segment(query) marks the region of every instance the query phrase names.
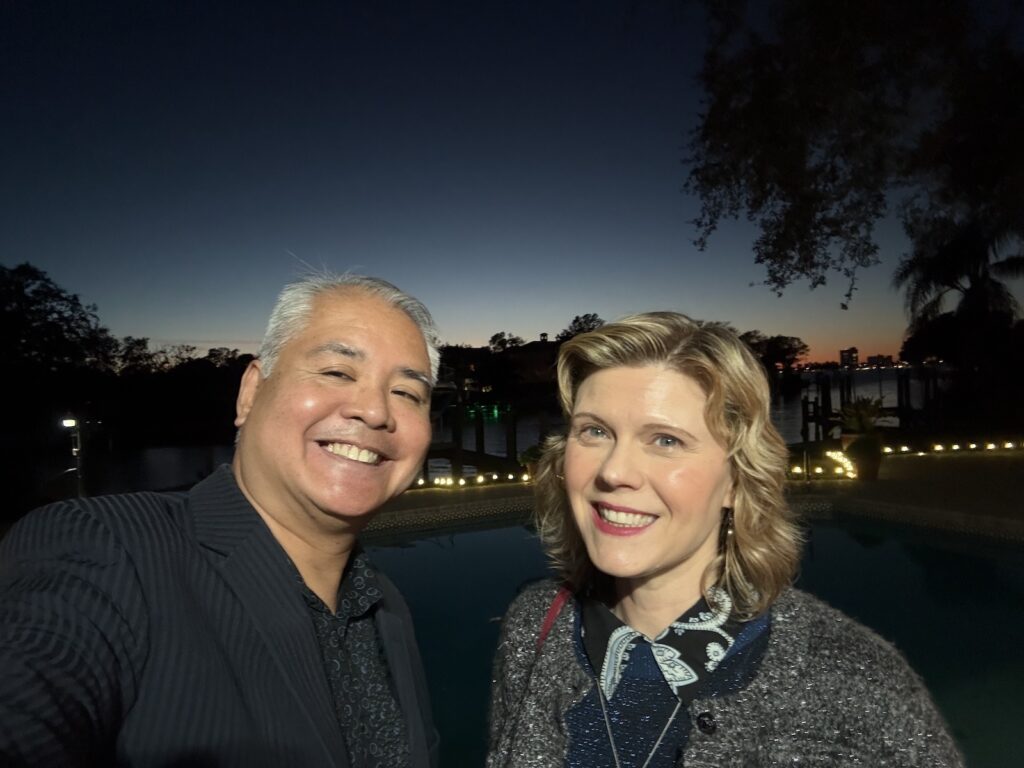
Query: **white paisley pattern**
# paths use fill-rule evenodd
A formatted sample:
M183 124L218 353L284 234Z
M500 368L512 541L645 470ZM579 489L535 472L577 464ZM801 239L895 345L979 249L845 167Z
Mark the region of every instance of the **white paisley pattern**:
M715 607L709 611L703 611L685 622L675 621L651 642L653 655L667 683L674 692L699 680L699 676L689 664L683 661L678 650L658 641L666 637L670 632L678 636L688 632L702 631L717 634L726 644L712 640L706 647L707 660L703 664L707 672L713 672L735 642L734 638L723 629L723 625L728 621L732 607L732 600L724 590L713 586L710 591L711 602ZM644 636L627 625L622 625L611 633L599 678L600 686L607 699L611 699L617 687L636 640Z

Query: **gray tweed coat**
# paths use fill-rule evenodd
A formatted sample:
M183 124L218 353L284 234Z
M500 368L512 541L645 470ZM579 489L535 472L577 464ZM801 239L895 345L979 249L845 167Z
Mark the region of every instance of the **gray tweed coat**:
M744 690L717 698L696 700L688 707L693 726L681 765L702 767L835 766L895 767L900 766L963 766L962 757L922 683L897 650L871 631L806 593L790 588L773 605L769 644L756 675ZM568 744L564 713L586 695L593 683L576 659L572 636L574 620L572 602L563 609L538 655L535 640L557 588L551 581L530 586L515 599L504 619L495 663L492 693L488 768L558 768L563 767Z

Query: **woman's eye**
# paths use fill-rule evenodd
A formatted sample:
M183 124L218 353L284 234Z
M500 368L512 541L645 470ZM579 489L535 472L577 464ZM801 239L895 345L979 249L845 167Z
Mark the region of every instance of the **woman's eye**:
M670 435L659 435L655 437L655 443L658 447L665 448L673 448L681 445L681 441L675 437Z
M577 436L581 439L603 439L607 434L605 429L596 425L584 425L577 430Z

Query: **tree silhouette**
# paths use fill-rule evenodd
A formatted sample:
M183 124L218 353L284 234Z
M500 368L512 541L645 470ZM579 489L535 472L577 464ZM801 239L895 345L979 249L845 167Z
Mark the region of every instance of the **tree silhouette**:
M508 349L524 345L524 340L519 336L506 332L502 331L494 334L490 337L488 344L492 352L502 352Z
M577 335L594 330L604 324L604 320L594 313L587 313L587 314L575 316L567 328L558 333L556 337L556 341L561 342L567 341Z
M147 374L159 369L159 363L156 354L150 350L148 338L127 336L119 342L116 358L115 368L118 375Z
M922 218L909 222L908 227L914 239L914 251L901 261L893 277L894 287L904 290L906 309L913 329L918 329L940 315L950 297L956 297L955 316L967 323L980 329L993 322L1009 326L1019 313L1019 306L1008 286L1000 278L1010 279L1024 276L1024 255L1016 254L1000 258L1000 251L1010 239L1008 235L989 232L978 220L959 222L943 216L935 218Z
M768 337L757 330L751 330L740 334L740 338L749 346L760 359L766 370L770 372L781 370L785 372L791 371L800 359L808 355L809 347L798 337L779 335Z
M920 324L908 333L901 346L899 356L901 360L916 365L940 361L957 365L963 364L961 358L965 340L962 337L962 327L956 320L952 312L946 312Z
M26 262L13 268L0 267L0 343L8 370L26 374L66 372L71 369L89 368L102 371L110 370L114 367L118 350L118 341L99 323L95 305L83 305L77 295L69 293L54 283L45 272Z
M127 336L118 341L114 367L118 375L128 375L151 374L172 369L195 358L196 347L187 344L167 345L150 351L148 338ZM238 356L238 350L228 350L224 348L210 349L208 356L217 358L214 363L220 365L232 363Z
M0 347L4 352L5 392L15 407L8 409L0 423L0 450L5 458L5 487L11 506L0 513L0 517L16 516L42 500L34 484L60 475L68 450L67 435L59 427L60 419L70 413L81 419L110 387L119 343L99 322L94 305L83 305L79 298L58 286L41 270L25 262L12 268L0 266Z
M161 346L154 354L156 361L157 368L161 370L169 370L194 358L196 350L196 346L183 344Z
M856 3L830 3L817 0L773 0L749 4L734 0L707 0L712 35L700 77L706 94L705 109L691 138L687 189L700 197L697 244L704 248L721 220L745 214L760 228L754 247L756 262L765 266L766 284L779 293L794 280L807 279L814 288L836 271L848 280L847 299L854 291L857 271L879 261L872 227L893 210L926 221L971 210L988 228L1020 236L1024 231L1024 103L1012 90L1024 79L1021 5L1008 0L932 2L928 0L862 0Z
M1012 326L1019 313L1019 306L1009 287L1003 280L1024 276L1024 256L1018 254L1003 256L1001 252L1008 240L1007 236L991 232L977 220L957 221L942 217L921 221L919 230L915 232L913 252L902 260L893 277L893 286L904 289L905 305L910 321L907 339L901 351L903 358L914 363L936 357L957 367L961 373L959 386L965 398L977 396L982 388L993 386L996 379L1005 379L1004 363L1012 345ZM971 372L982 375L986 381L969 380Z

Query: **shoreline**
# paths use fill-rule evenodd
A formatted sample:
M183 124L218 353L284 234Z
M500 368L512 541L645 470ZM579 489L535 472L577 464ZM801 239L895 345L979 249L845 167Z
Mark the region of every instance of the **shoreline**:
M791 481L786 494L797 516L806 520L865 518L957 534L965 534L1013 544L1024 543L1024 507L1016 494L1017 479L1024 476L1024 454L950 454L919 456L887 456L883 461L878 481L825 480ZM432 488L408 491L387 505L372 521L362 537L369 545L407 539L409 534L436 535L471 529L483 529L529 523L533 505L532 487L521 482L454 491Z

